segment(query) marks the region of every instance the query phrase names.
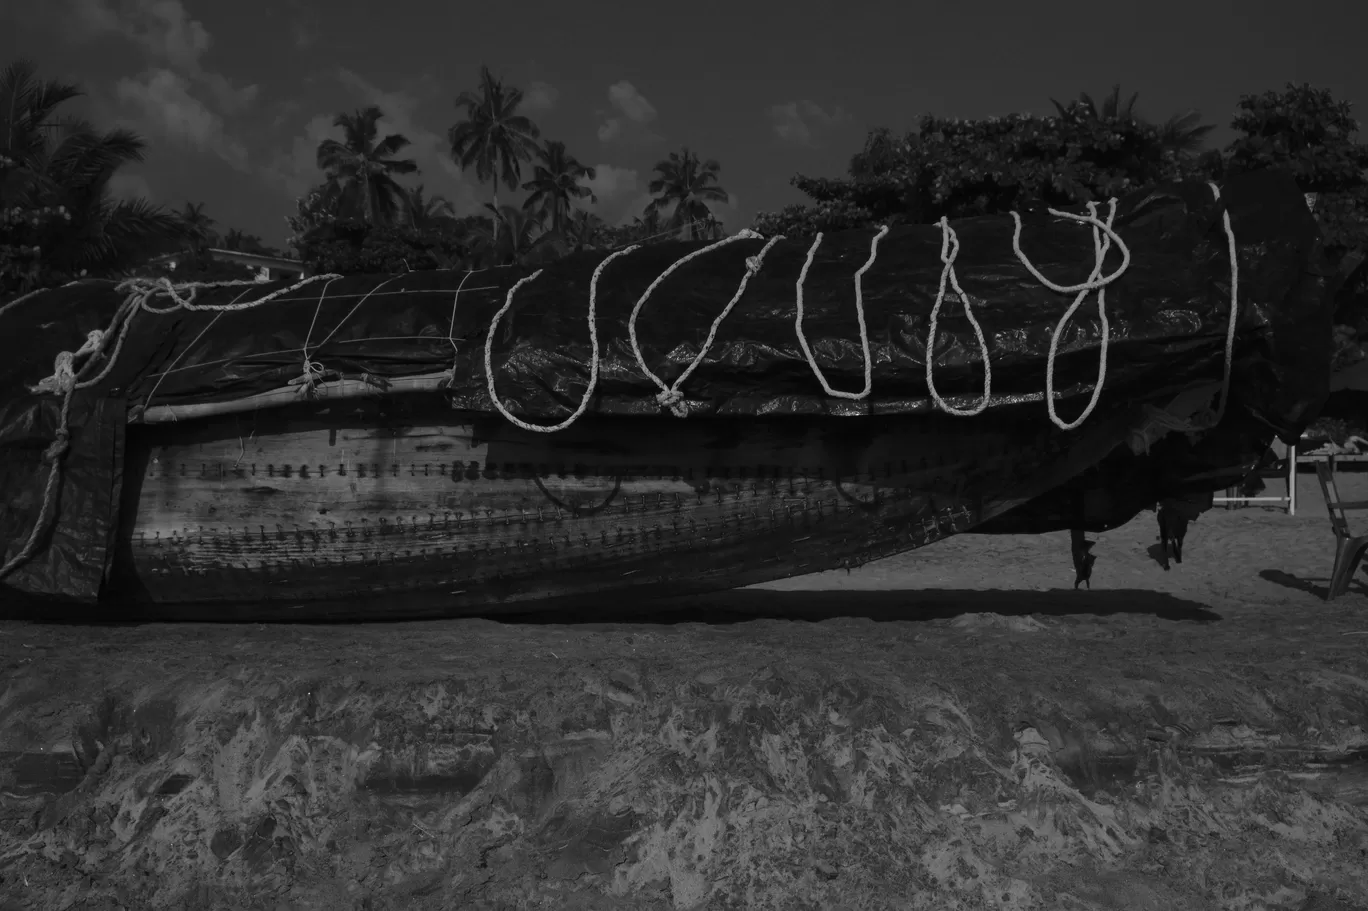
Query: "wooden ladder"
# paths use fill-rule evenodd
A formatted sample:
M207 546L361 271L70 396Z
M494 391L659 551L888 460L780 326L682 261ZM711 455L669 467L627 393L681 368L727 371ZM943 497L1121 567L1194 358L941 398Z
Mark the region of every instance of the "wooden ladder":
M1323 492L1336 542L1334 565L1327 595L1327 601L1346 592L1365 550L1368 550L1368 535L1353 536L1347 518L1347 510L1368 510L1368 501L1343 501L1339 496L1332 467L1327 461L1317 461L1315 465L1318 478Z

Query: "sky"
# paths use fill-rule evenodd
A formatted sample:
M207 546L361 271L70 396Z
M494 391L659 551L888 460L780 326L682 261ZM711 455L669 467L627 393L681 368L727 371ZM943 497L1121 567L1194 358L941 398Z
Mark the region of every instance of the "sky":
M721 163L720 181L731 201L715 208L729 232L748 226L756 214L805 199L788 181L796 174L839 177L874 126L910 131L923 114L970 119L1016 112L1044 113L1085 91L1100 99L1119 81L1125 96L1138 91L1140 115L1157 120L1194 108L1217 127L1208 144L1225 145L1238 98L1306 81L1349 103L1368 130L1368 3L1363 0L1076 2L977 2L702 0L690 2L390 0L0 0L0 63L31 58L42 76L78 83L87 94L71 109L101 127L130 126L149 142L145 163L117 174L113 190L174 208L200 202L222 231L236 227L281 247L296 197L321 180L314 154L337 113L377 104L385 114L380 131L408 136L426 192L451 199L460 215L481 211L492 190L451 163L445 136L458 117L455 96L478 85L480 64L525 93L524 112L583 163L595 168L593 211L616 225L643 211L655 162L684 147ZM501 203L520 198L501 188Z

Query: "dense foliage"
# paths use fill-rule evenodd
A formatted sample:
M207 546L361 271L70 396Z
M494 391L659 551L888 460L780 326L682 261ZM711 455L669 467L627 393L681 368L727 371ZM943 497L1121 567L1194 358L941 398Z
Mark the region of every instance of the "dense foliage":
M142 160L144 141L127 130L100 131L84 121L59 115L61 106L82 94L74 85L38 79L33 64L21 60L0 71L0 300L85 275L121 275L153 254L175 248L181 239L182 226L178 217L142 200L114 200L108 190L110 179L125 165Z
M1168 146L1162 128L1136 120L1098 119L1082 100L1063 108L1065 116L1010 115L975 121L924 116L917 131L897 139L886 128L871 132L863 151L852 160L849 178L794 177L791 182L815 202L810 205L792 205L776 213L760 213L755 224L760 232L803 236L822 231L887 224L935 222L939 219L998 213L1043 204L1057 206L1105 199L1144 186L1198 172L1200 162Z

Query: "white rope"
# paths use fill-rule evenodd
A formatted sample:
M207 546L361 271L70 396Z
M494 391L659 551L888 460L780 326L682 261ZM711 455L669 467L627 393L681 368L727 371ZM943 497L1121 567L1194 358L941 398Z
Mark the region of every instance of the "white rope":
M485 344L485 363L488 393L495 407L503 416L516 426L531 432L550 433L567 428L585 413L598 379L599 365L599 346L596 322L596 293L599 277L609 262L620 256L624 256L636 250L636 245L612 253L604 259L594 271L589 289L588 322L591 346L590 378L580 403L576 410L565 420L554 426L533 425L518 419L503 406L496 392L492 367L492 351L495 334L500 321L511 307L516 293L522 286L534 280L544 271L539 269L515 283L508 293L504 304L491 321Z
M1051 208L1049 214L1093 226L1095 264L1088 279L1079 285L1065 286L1056 284L1041 274L1027 258L1020 247L1021 219L1016 211L1011 212L1014 221L1013 248L1019 259L1032 275L1048 288L1060 293L1078 292L1074 301L1058 322L1052 335L1046 366L1046 387L1045 396L1049 417L1056 426L1065 431L1076 429L1089 417L1099 401L1105 382L1109 341L1109 327L1105 307L1105 287L1126 271L1130 261L1129 249L1112 228L1116 212L1117 199L1109 200L1109 213L1106 223L1097 219L1096 202L1088 202L1088 216L1076 215ZM1081 414L1072 423L1066 423L1059 417L1055 408L1054 372L1059 340L1068 322L1082 305L1089 291L1098 291L1098 311L1101 329L1098 373L1092 396ZM1114 239L1122 254L1122 263L1115 272L1106 276L1101 275L1106 255ZM1105 240L1099 232L1106 232Z
M944 411L954 416L974 416L983 412L990 401L992 377L990 355L984 334L972 311L970 298L959 285L953 266L959 250L959 243L957 235L950 226L945 216L939 222L942 232L941 259L944 265L941 275L937 297L930 315L928 335L925 350L925 376L928 389L935 403ZM967 409L958 409L951 406L942 398L935 387L933 375L935 342L937 333L938 316L946 291L947 279L963 303L966 315L973 329L983 356L984 378L983 394L976 405Z
M192 350L199 342L216 324L222 316L224 311L219 311L205 324L190 343L182 348L172 360L169 368L157 375L157 379L149 393L144 399L144 408L148 407L167 376L174 370L184 356ZM234 299L234 303L242 298L242 294ZM153 309L153 313L160 312Z
M1026 268L1041 284L1059 293L1078 293L1054 329L1046 365L1046 402L1050 419L1063 431L1080 427L1097 405L1105 382L1110 329L1105 310L1105 287L1126 272L1131 252L1113 228L1117 202L1113 197L1105 223L1097 217L1096 203L1089 202L1087 217L1048 208L1049 214L1093 226L1095 264L1086 282L1071 286L1056 285L1037 270L1020 248L1021 218L1014 210L1013 250ZM259 279L173 285L169 279L131 279L120 283L115 290L128 293L106 330L92 330L78 350L56 354L53 374L30 388L37 393L51 392L64 397L54 439L43 455L49 467L40 514L21 550L0 568L2 579L31 557L38 540L52 518L63 458L70 445L69 412L74 393L101 381L115 365L137 310L164 315L179 309L218 312L191 344L177 355L177 362L224 313L255 308L317 281L342 278L332 273L309 277L254 300L215 304L194 304L200 289L259 285ZM946 217L941 219L943 275L930 319L926 351L926 379L935 403L948 413L963 417L984 411L991 397L991 364L986 339L953 269L960 244ZM984 393L972 409L955 409L935 390L933 370L937 321L948 283L960 297L984 357ZM1101 334L1098 375L1090 401L1075 422L1063 423L1054 408L1054 373L1059 337L1090 291L1097 291ZM644 373L662 389L656 399L679 417L688 415L679 389L708 351L723 320L739 301L750 278L760 270L766 253L783 237L772 237L756 257L749 257L738 291L713 323L708 336L688 368L668 387L646 367L635 332L636 317L655 288L683 263L730 242L761 236L747 230L684 256L658 277L639 299L628 322L633 351ZM610 253L595 270L590 284L588 318L591 346L590 379L578 408L564 421L554 426L530 425L511 414L499 400L493 379L492 348L497 325L511 307L516 291L542 274L540 269L515 283L490 325L485 344L486 385L495 408L514 425L529 431L547 433L563 430L585 413L599 377L599 345L596 322L596 284L608 263L639 248L635 245ZM872 362L863 304L862 277L876 262L878 243L890 230L883 225L871 241L870 257L855 275L856 312L864 361L864 389L857 393L837 391L829 385L803 332L803 285L823 236L820 232L811 246L796 285L795 330L806 359L827 395L854 400L866 398L872 389ZM1148 409L1147 422L1165 430L1201 430L1219 424L1227 407L1239 310L1237 248L1228 208L1221 207L1231 265L1231 299L1225 343L1223 379L1216 409L1186 421L1156 409ZM324 286L305 342L303 375L295 381L309 390L325 375L322 366L310 359L308 347L328 286ZM98 376L82 381L79 375L98 361L110 336L116 336L115 347ZM314 351L319 350L368 298L393 279L388 279L364 294ZM1105 257L1114 240L1122 255L1122 263L1111 275L1102 275ZM0 306L0 315L42 292L33 291ZM453 332L456 303L469 271L456 290L448 339L456 350ZM170 297L174 305L160 310L150 305L156 296ZM1221 192L1214 182L1208 183L1219 202Z
M326 371L321 364L311 359L309 348L315 326L328 289L332 283L331 279L321 290L301 351L302 357L302 372L300 376L288 381L288 385L299 385L304 396L308 397L312 395L317 385L325 379ZM361 301L367 299L362 296Z
M103 346L105 335L103 330L95 329L88 332L86 341L74 352L66 351L59 352L55 358L53 374L30 387L30 391L36 394L49 393L64 394L76 387L76 372L74 365L76 359L89 357Z
M1217 408L1211 426L1215 426L1223 419L1228 400L1233 363L1233 356L1239 312L1238 303L1238 266L1237 247L1231 223L1228 206L1222 205L1222 221L1228 242L1228 249L1231 266L1231 299L1225 343L1223 381ZM1216 201L1220 201L1220 190L1215 182L1208 182Z
M463 276L453 296L452 307L447 336L448 341L452 348L452 365L447 374L447 383L454 383L456 372L456 363L460 353L459 348L453 335L460 293L464 287L465 283L473 272L482 270L470 270Z
M745 228L739 233L692 252L679 259L654 280L637 301L629 317L628 326L631 348L642 371L661 391L656 398L661 407L668 407L677 418L688 417L688 408L679 389L701 362L715 340L717 330L742 296L751 277L758 272L767 253L784 236L780 235L771 238L757 256L746 258L746 270L734 295L711 325L708 335L690 364L669 387L650 370L644 359L636 331L636 323L640 312L648 298L663 281L678 268L694 258L738 240L759 239L762 235Z
M459 298L461 292L470 275L477 271L485 271L483 270L473 270L467 272L462 278L453 296L452 306L447 338L452 347L453 353L453 377L455 368L454 363L455 358L459 355L459 349L453 336Z
M38 542L53 520L60 486L63 460L70 447L70 410L75 393L100 381L110 372L120 352L134 313L140 308L152 313L168 313L181 308L203 310L247 309L264 303L316 280L341 277L336 275L312 277L251 302L228 305L192 305L199 287L257 286L256 281L231 281L211 283L188 283L178 288L189 290L189 296L183 299L169 280L132 279L116 285L116 291L130 291L105 330L91 330L83 344L75 351L61 351L54 357L54 373L29 388L36 393L56 393L63 397L53 442L45 450L43 459L49 466L38 516L24 544L16 554L0 566L0 580L6 577L34 556ZM97 361L105 344L117 328L117 343L103 370L93 378L82 381L79 375ZM150 298L159 291L176 301L175 307L160 311L149 306ZM38 293L33 291L0 307L0 315ZM61 287L70 287L78 282L70 282Z
M105 331L96 329L89 332L86 341L74 352L59 352L54 361L54 373L31 388L34 393L53 392L63 397L53 442L45 449L42 460L49 465L39 513L24 544L16 554L0 565L0 579L4 579L31 558L42 535L53 519L61 476L62 459L70 447L70 407L76 391L79 372L102 347L107 336ZM84 360L80 366L75 365L78 359Z
M9 310L30 299L38 295L54 289L50 288L38 288L22 295L0 306L0 317ZM64 288L79 284L81 280L77 279L58 287Z
M1231 297L1225 338L1223 375L1215 409L1204 409L1187 419L1178 417L1165 410L1147 406L1144 410L1145 419L1140 426L1131 432L1131 448L1136 451L1147 451L1150 444L1169 431L1194 432L1213 428L1223 419L1228 402L1233 363L1233 357L1239 313L1238 294L1238 253L1228 208L1222 205L1222 222L1226 236L1231 269ZM1216 201L1220 200L1220 188L1213 182L1207 182Z
M58 419L58 423L53 442L46 449L42 458L49 466L39 513L24 544L16 554L0 566L0 581L6 577L32 557L37 548L38 541L53 519L61 476L62 460L69 448L70 440L69 416L71 403L75 393L75 384L73 380L66 388L62 396L62 404Z
M835 390L830 386L817 363L802 328L804 310L803 287L807 274L824 234L819 232L810 248L796 285L796 312L795 327L798 340L810 366L826 393L831 396L852 400L859 400L868 396L872 388L872 364L862 296L862 280L864 273L870 269L876 260L878 242L890 231L886 225L880 227L871 242L870 257L856 273L854 279L857 317L864 362L864 387L861 392L853 393Z

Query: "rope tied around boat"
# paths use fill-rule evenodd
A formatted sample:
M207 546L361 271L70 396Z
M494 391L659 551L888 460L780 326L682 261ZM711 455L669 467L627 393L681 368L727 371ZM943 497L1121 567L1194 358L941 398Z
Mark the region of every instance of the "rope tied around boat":
M1134 452L1149 452L1149 445L1168 431L1196 433L1214 428L1224 417L1228 403L1233 365L1234 348L1239 316L1238 293L1239 280L1238 251L1228 207L1221 205L1222 224L1226 237L1231 270L1230 303L1225 337L1222 378L1216 407L1199 410L1190 418L1179 417L1166 410L1147 405L1141 410L1144 417L1141 425L1131 432L1130 445ZM1219 203L1222 196L1216 183L1208 181L1208 185L1212 191L1215 200ZM1314 199L1307 198L1308 209L1314 207Z
M636 330L637 319L646 302L658 286L677 269L693 259L711 251L740 240L761 239L761 234L745 228L736 234L685 255L675 262L653 281L638 299L628 320L629 338L633 353L641 370L661 391L655 397L661 408L668 408L677 418L686 418L689 413L681 387L703 360L715 340L718 329L743 295L749 281L762 267L765 256L776 243L784 238L781 234L771 238L757 255L745 258L745 271L736 292L710 326L709 332L694 358L674 382L668 386L646 365Z
M587 319L591 342L590 379L578 407L567 419L554 426L535 425L525 422L511 414L499 399L495 387L492 369L492 349L496 330L500 321L511 307L516 293L522 286L534 280L542 274L543 270L539 269L515 283L509 290L504 304L491 320L485 343L485 368L488 393L495 407L507 420L524 430L545 433L555 432L569 427L587 410L591 395L597 383L599 367L599 344L596 320L597 287L600 276L608 264L618 257L628 255L638 249L637 244L612 253L599 264L591 278Z
M53 440L44 451L41 459L48 467L39 514L24 544L17 553L0 566L0 579L4 579L33 556L41 537L53 520L62 473L62 462L70 447L70 408L79 385L79 373L92 363L102 349L107 337L106 332L97 329L89 331L85 342L75 351L61 351L54 358L54 373L30 388L33 393L55 393L63 396Z
M334 279L341 275L329 274L309 278L254 301L224 305L196 305L192 302L199 289L208 287L255 286L259 282L238 280L210 283L186 283L174 286L168 279L129 279L116 286L116 292L128 292L105 330L95 329L88 332L85 342L74 351L62 351L55 356L53 373L30 388L35 394L50 393L62 395L62 402L53 439L42 456L48 467L39 514L24 544L16 554L0 565L1 581L34 556L39 541L54 519L64 459L71 446L70 410L76 392L94 386L105 378L116 363L135 313L140 310L155 314L164 314L180 309L209 310L242 310L265 303L311 282L325 278ZM117 340L98 374L82 380L82 375L98 362L111 335ZM149 302L158 292L171 297L176 306L160 310L151 307ZM0 307L0 314L39 293L33 291ZM188 290L188 297L180 297L180 290ZM217 320L217 314L200 336ZM70 287L80 282L70 282L61 287Z
M62 351L57 354L54 361L54 373L29 388L35 394L49 393L64 394L73 389L77 380L74 364L77 359L91 356L102 348L106 337L105 331L95 328L88 333L86 341L75 351Z
M990 354L983 331L973 313L969 296L961 288L954 270L954 263L959 251L958 236L950 226L946 217L942 217L939 223L942 233L941 259L943 264L937 296L929 317L928 335L925 350L925 377L929 393L938 407L954 416L974 416L986 410L990 400L992 375ZM982 395L976 405L968 409L958 409L948 404L941 396L935 386L933 373L935 344L938 327L938 318L945 295L947 280L959 297L983 355L984 381Z
M62 405L54 438L43 455L49 467L40 514L24 546L0 568L0 580L32 556L39 539L53 517L63 458L70 448L70 406L76 392L102 382L117 361L137 311L163 316L181 309L216 313L189 345L177 354L173 367L225 313L256 308L316 281L333 281L343 276L331 273L306 278L253 300L214 304L195 304L200 289L259 286L258 279L174 284L168 279L129 278L115 288L128 294L105 330L91 330L81 347L55 355L53 374L31 387L34 392L62 395ZM1105 310L1105 289L1129 268L1130 251L1113 228L1118 200L1112 198L1105 222L1098 218L1096 202L1089 202L1087 216L1049 209L1049 214L1093 227L1095 263L1087 281L1070 287L1053 283L1031 263L1019 246L1023 222L1014 210L1013 250L1030 274L1052 291L1078 294L1053 331L1046 366L1046 405L1051 422L1064 431L1075 429L1089 417L1099 401L1105 383L1110 329ZM925 365L928 390L937 406L955 417L981 414L991 400L991 358L986 338L953 269L960 243L947 218L942 218L941 281L928 324ZM938 320L948 286L959 296L983 354L984 388L977 404L964 410L949 405L935 387L933 369ZM1101 336L1097 381L1087 406L1075 421L1066 424L1055 411L1055 366L1060 336L1091 290L1097 292ZM656 401L682 419L689 413L680 387L700 364L714 342L718 328L739 301L750 279L760 271L767 254L783 235L772 237L757 255L745 258L746 269L736 293L713 323L708 336L685 371L668 387L646 366L635 331L636 318L652 292L672 272L693 258L739 240L760 239L758 232L746 230L681 257L651 284L638 300L628 323L633 352L644 373L660 388ZM1231 296L1225 343L1223 373L1217 406L1186 419L1146 405L1146 423L1136 433L1146 450L1155 431L1202 431L1218 425L1228 405L1238 315L1238 253L1228 207L1221 205L1231 267ZM578 407L567 419L553 426L532 425L513 416L498 398L493 378L492 349L497 326L511 307L517 291L543 274L540 269L515 283L490 324L485 343L485 368L488 393L496 409L514 425L529 431L547 433L566 429L585 413L598 381L597 285L607 264L640 248L634 245L609 254L596 268L591 279L587 320L591 339L590 378ZM878 244L890 229L882 225L871 241L869 260L855 273L855 304L864 368L864 387L859 393L833 390L822 372L802 328L804 310L803 285L824 235L817 233L796 283L795 331L804 356L827 395L853 400L867 399L872 389L872 360L864 308L862 278L876 261ZM290 383L310 395L328 372L309 352L312 333L328 288L323 286L305 344L302 374ZM390 278L364 294L314 351L322 347L369 297L394 278ZM1121 252L1123 262L1112 274L1102 275L1103 263L1113 241ZM116 340L99 374L84 380L81 376L104 355L109 338ZM40 288L0 306L0 315L45 290ZM155 308L151 302L160 295L171 299L171 307ZM163 371L148 398L149 402L169 370ZM1217 184L1208 182L1217 202L1222 198ZM453 298L452 328L457 300Z
M801 348L811 369L826 393L833 397L855 400L865 399L872 391L872 363L862 295L862 280L864 275L876 262L878 242L890 232L887 225L880 227L871 241L869 260L854 274L856 312L864 366L864 388L859 392L855 393L836 390L831 387L818 365L802 328L804 310L803 285L816 253L823 239L823 233L819 232L810 248L796 284L796 301L795 330Z
M1109 213L1105 223L1097 218L1097 203L1087 202L1088 216L1077 215L1050 208L1046 210L1052 215L1092 226L1095 262L1088 279L1080 284L1068 286L1058 285L1043 275L1029 260L1020 248L1021 218L1015 211L1011 212L1014 221L1013 248L1020 261L1034 277L1048 288L1059 293L1078 292L1074 301L1061 317L1052 333L1046 364L1046 384L1045 397L1049 418L1060 430L1075 430L1090 416L1100 400L1106 377L1110 328L1105 309L1105 288L1125 272L1131 262L1129 249L1113 229L1117 200L1113 197L1109 202ZM1081 413L1074 421L1067 423L1060 418L1055 408L1055 370L1059 341L1068 322L1082 305L1089 291L1098 291L1098 313L1101 330L1098 371L1092 395ZM1114 239L1123 257L1121 264L1111 275L1102 276L1103 263Z

